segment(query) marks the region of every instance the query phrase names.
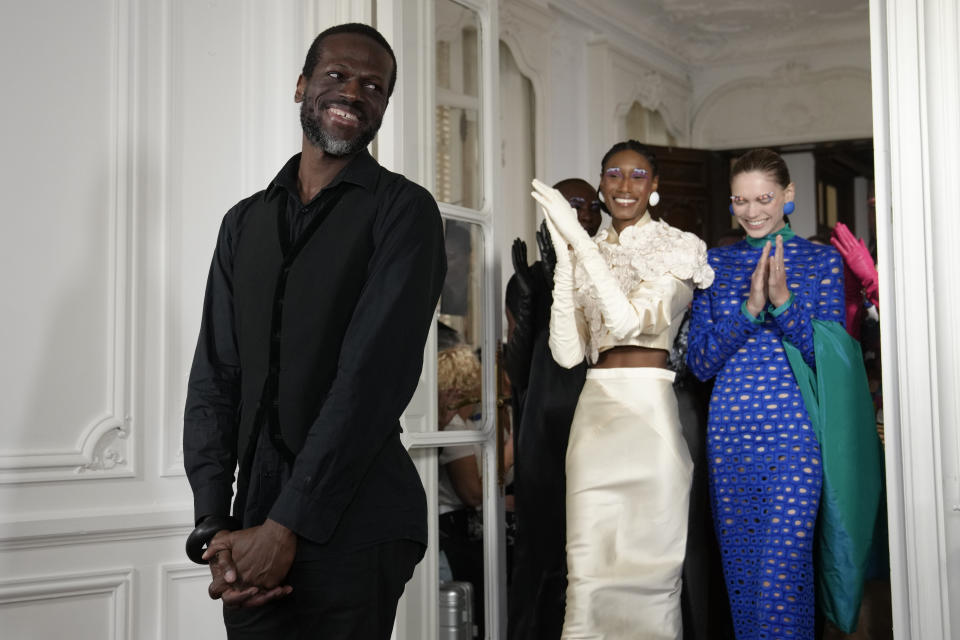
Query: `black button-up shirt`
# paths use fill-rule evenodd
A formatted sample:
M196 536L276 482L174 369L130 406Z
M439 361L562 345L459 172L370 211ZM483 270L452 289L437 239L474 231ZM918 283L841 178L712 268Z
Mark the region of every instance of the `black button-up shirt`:
M446 270L442 228L437 204L427 191L406 179L385 180L389 173L363 150L309 204L300 202L297 182L300 154L290 159L266 190L235 205L224 217L207 282L200 333L188 385L184 431L184 464L194 493L195 518L229 513L237 461L241 371L235 324L233 262L243 219L255 201L282 193L286 199L285 217L292 243L310 223L326 193L344 183L373 193L372 253L358 304L348 310L331 299L325 313L345 314L348 319L333 384L292 466L285 464L262 429L251 471L245 521L249 527L251 505L262 521L266 516L295 531L302 539L347 546L404 538L427 542L422 489L408 500L383 499L397 493L396 481L406 470L380 468L386 461L395 467L399 458L383 450L396 446L397 420L408 403L421 370L424 341L432 320ZM330 496L346 492L355 497L343 508ZM327 218L316 233L337 234ZM405 454L399 463L413 465Z

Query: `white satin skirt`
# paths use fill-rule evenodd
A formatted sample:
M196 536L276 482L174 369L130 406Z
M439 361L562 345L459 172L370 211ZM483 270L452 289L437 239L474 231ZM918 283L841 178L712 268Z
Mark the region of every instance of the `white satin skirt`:
M568 586L562 639L679 640L682 636L680 597L693 464L681 430L671 371L655 368L593 369L589 368L572 423L566 461L566 487Z

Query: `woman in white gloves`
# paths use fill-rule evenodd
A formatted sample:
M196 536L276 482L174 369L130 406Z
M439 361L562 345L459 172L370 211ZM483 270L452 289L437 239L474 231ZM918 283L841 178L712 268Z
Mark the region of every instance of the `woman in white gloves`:
M631 139L614 145L603 158L599 193L613 226L591 239L577 222L576 214L561 193L534 179L534 197L542 206L557 254L550 324L550 348L556 362L570 368L587 359L589 366L572 425L566 463L568 589L563 639L679 639L682 635L680 599L692 464L681 430L673 387L673 372L666 369L668 352L696 287L707 288L713 281L704 243L696 236L651 219L646 206L659 203L657 162L653 152Z

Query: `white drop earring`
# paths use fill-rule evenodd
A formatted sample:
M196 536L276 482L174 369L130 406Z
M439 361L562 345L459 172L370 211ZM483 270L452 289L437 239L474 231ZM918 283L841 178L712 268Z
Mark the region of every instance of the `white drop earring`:
M657 191L653 191L650 195L648 201L649 206L656 206L660 201L660 196Z

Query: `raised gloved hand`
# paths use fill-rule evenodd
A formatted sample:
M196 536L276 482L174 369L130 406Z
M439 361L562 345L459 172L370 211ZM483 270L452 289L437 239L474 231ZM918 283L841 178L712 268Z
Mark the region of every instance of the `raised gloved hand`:
M597 246L580 224L575 212L566 199L558 190L549 187L538 180L534 179L532 196L540 203L552 235L556 228L564 240L572 246L579 262L595 286L604 324L618 340L640 329L641 320L626 296L601 255ZM557 270L559 271L561 250L554 237L554 243L558 256Z
M553 271L553 300L550 311L549 338L548 343L555 362L566 368L571 368L581 363L585 356L585 345L577 327L574 297L573 263L565 240L545 212L545 224L556 258L556 265Z
M504 347L504 364L515 394L521 394L527 389L535 334L537 326L538 288L536 279L538 275L527 263L526 245L522 239L516 238L512 246L512 259L514 270L514 278L519 293L515 301L508 300L508 311L512 314L514 321L513 330L508 333L508 339Z
M545 217L549 219L560 234L573 249L578 252L587 246L594 246L590 237L580 224L576 212L561 192L534 178L532 185L534 189L531 195L539 202L544 211Z
M838 222L835 226L830 240L832 245L841 253L845 264L857 279L868 297L874 304L878 304L878 274L871 255L862 239L856 238L845 224Z
M541 210L544 214L544 220L543 224L546 229L546 235L551 245L554 259L555 259L554 272L554 279L556 282L556 270L566 270L572 279L572 267L570 249L564 236L560 233L547 213L546 209L542 207Z
M547 225L545 218L536 233L536 238L541 258L540 262L544 272L543 274L547 282L553 281L553 274L557 259L553 244Z
M533 296L535 289L534 276L530 267L527 262L527 249L526 244L521 238L516 238L513 243L511 254L514 271L517 278L517 283L523 296Z

